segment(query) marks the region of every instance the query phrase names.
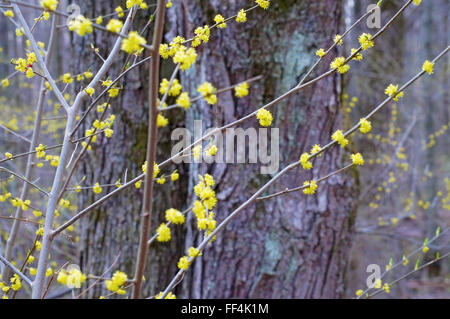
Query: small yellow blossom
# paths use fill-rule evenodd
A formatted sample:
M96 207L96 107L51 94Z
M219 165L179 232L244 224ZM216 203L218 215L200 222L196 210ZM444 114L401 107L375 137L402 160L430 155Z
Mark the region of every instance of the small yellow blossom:
M70 73L65 73L64 75L63 73L62 79L63 83L69 84L73 83L74 80L73 79Z
M51 11L55 11L58 5L59 0L41 0L40 3L42 7L46 10Z
M187 92L182 92L178 98L177 97L176 104L182 107L187 110L190 106L191 105L190 98Z
M98 182L94 185L93 190L93 191L95 194L99 194L102 193L102 189L99 183Z
M320 49L316 51L316 55L320 57L321 58L325 56L326 55L326 51L322 48L320 48Z
M355 153L357 154L353 154L350 156L353 164L356 165L364 165L364 161L363 156L359 153Z
M157 229L156 231L158 236L157 235L157 240L160 242L165 242L170 241L171 237L171 231L169 227L164 223L162 223Z
M345 137L342 130L338 130L332 135L332 139L337 142L342 146L340 147L344 147L350 142Z
M116 12L118 17L120 18L124 16L123 8L120 6L119 6L115 8L115 12Z
M374 43L372 39L372 35L368 33L364 33L360 35L359 39L358 39L361 46L363 50L366 50L374 46Z
M370 132L372 128L371 123L371 122L364 118L361 118L360 121L360 131L364 134L366 134Z
M194 247L190 247L188 251L188 253L189 257L193 257L193 258L197 257L200 253L200 250Z
M174 171L171 175L171 181L177 181L179 178L179 173L176 171Z
M259 121L260 125L264 127L268 127L272 124L273 118L272 114L267 110L263 108L262 108L257 111L256 117Z
M334 40L334 42L338 44L338 45L342 45L343 44L343 40L341 35L337 34L336 33Z
M313 165L310 161L310 154L306 152L302 154L300 158L300 162L302 165L303 169L308 170L312 168L313 166Z
M268 9L269 5L270 5L270 1L268 0L258 0L254 1L262 8L264 9Z
M4 14L6 17L13 18L14 16L14 14L12 10L8 10L4 12Z
M404 96L404 93L402 92L398 93L397 94L399 85L395 85L391 84L385 89L385 94L391 97L394 96L393 100L396 101L397 101Z
M207 149L205 150L205 154L208 156L212 157L215 156L218 150L217 146L216 145L212 145Z
M105 283L107 289L111 291L115 292L119 294L125 294L125 291L122 289L124 285L127 281L128 280L127 275L123 272L119 271L115 271L111 279L112 280L106 280Z
M165 214L166 220L171 222L174 224L183 224L185 221L185 216L179 211L173 208L169 208L171 209L166 210Z
M241 9L238 13L236 18L236 22L241 23L243 23L247 21L247 19L246 14L244 9Z
M304 187L307 187L303 189L303 193L308 195L312 195L315 194L316 190L317 190L318 186L316 181L312 180L313 181L305 181L303 184Z
M184 256L180 258L178 264L177 263L178 268L183 270L187 270L190 265L190 264L189 260L187 256Z
M216 89L212 84L208 82L204 82L204 83L200 85L197 89L197 93L198 92L202 95L206 102L212 105L216 104L217 102L217 96L215 95Z
M157 119L157 127L159 128L167 126L169 124L169 120L162 115L160 114L158 114Z
M86 88L85 91L89 96L91 96L95 93L95 89L90 87L88 88Z
M223 16L219 14L217 14L214 19L215 23L217 24L217 28L226 28L226 23L224 22L225 20Z
M128 35L128 38L123 40L122 44L121 49L129 54L133 54L137 52L141 51L142 47L141 46L146 44L146 40L135 31L131 31Z
M246 82L244 82L237 85L236 84L235 91L235 96L239 98L241 98L247 96L249 93L249 84Z
M117 33L120 33L123 27L123 25L122 21L115 19L111 19L106 26L106 29L109 31Z
M353 60L360 61L364 58L363 57L361 53L356 53L357 51L357 49L353 48L351 50L351 55L352 55L356 54L355 55L353 58Z
M320 151L321 149L320 145L319 144L315 144L312 148L310 153L313 154L314 154ZM317 155L320 157L322 154Z
M434 74L433 73L434 63L433 63L428 60L426 60L423 65L423 71L427 72L430 75Z
M68 25L70 31L74 31L80 36L84 36L93 32L93 30L92 21L88 19L82 15L80 15L74 19L70 20L69 24Z
M339 73L343 74L347 72L350 68L350 67L347 62L347 64L345 64L346 59L343 57L338 57L333 61L332 61L330 65L331 69L337 69Z

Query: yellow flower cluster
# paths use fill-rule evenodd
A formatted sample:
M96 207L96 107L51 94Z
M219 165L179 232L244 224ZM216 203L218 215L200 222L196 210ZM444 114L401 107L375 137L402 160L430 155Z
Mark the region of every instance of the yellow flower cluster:
M155 162L154 165L153 178L156 178L160 171L160 168L159 167ZM147 171L147 160L142 166L142 170L145 175Z
M246 13L244 9L241 9L238 13L236 18L236 22L241 23L243 23L247 21Z
M173 208L171 208L165 211L165 216L166 220L171 222L174 224L183 224L185 221L185 216L179 211Z
M137 54L141 52L143 50L142 45L146 45L146 41L142 36L141 37L137 31L130 31L126 40L125 38L122 42L121 49L129 54Z
M93 186L93 192L96 194L100 194L102 192L102 188L98 182Z
M199 230L207 230L208 235L215 230L216 222L214 218L215 214L211 211L217 204L217 200L215 192L212 188L215 184L215 182L212 176L206 173L204 176L199 175L199 180L198 184L194 187L194 191L199 199L194 202L193 211L197 219L197 226Z
M326 55L326 51L322 48L320 48L320 49L316 51L316 55L320 57L321 58L325 56Z
M115 8L115 11L118 17L121 18L124 16L124 12L122 7L120 6L119 6Z
M254 1L262 8L264 9L268 9L269 5L270 5L270 1L268 0L258 0Z
M300 162L302 165L303 169L308 170L310 170L313 166L313 165L310 161L310 154L306 152L300 156Z
M4 12L4 14L6 17L13 18L14 16L14 12L12 10L8 10Z
M404 96L404 93L402 92L398 93L397 94L399 85L395 85L391 84L385 89L385 94L391 97L393 96L394 97L393 100L396 101L397 101Z
M181 70L185 71L186 70L190 68L195 62L197 58L197 54L194 48L185 49L187 48L183 46L180 47L180 48L173 57L173 62L175 63L179 63L180 65Z
M57 281L62 284L67 286L70 288L80 288L83 283L85 282L86 278L86 276L79 270L75 268L72 269L68 271L64 269L60 271L57 277Z
M180 63L180 68L184 71L191 67L195 62L197 58L197 54L194 48L189 48L189 49L182 44L185 43L185 39L181 36L177 36L168 44L161 44L159 48L159 53L164 60L171 56L174 63ZM209 27L208 30L208 36L204 35L194 37L193 44L195 48L194 44L202 39L205 42L207 42L209 38Z
M117 97L120 91L120 89L116 87L111 87L108 91L110 97L113 98ZM107 80L102 82L102 86L105 87L109 87L113 82L108 78ZM109 103L108 105L106 102L102 105L104 106L108 106L109 108ZM101 111L98 113L102 112L104 111Z
M344 147L350 142L345 137L342 130L338 130L332 135L332 139L337 142L342 146L340 147Z
M164 223L162 223L157 229L156 231L158 236L157 235L157 240L160 242L165 242L170 241L171 237L171 231L169 227Z
M126 282L128 278L126 274L125 273L120 271L116 271L113 275L111 279L112 280L106 280L105 283L107 289L121 295L123 295L127 292L123 289L123 286Z
M166 295L165 299L176 299L176 295L175 295L170 292ZM161 298L163 294L163 292L160 292L156 297L155 295L155 299L161 299Z
M351 50L351 55L352 55L356 54L355 55L353 58L353 60L360 61L364 58L363 57L361 53L356 53L357 51L357 49L353 48Z
M215 156L218 150L217 146L211 143L209 147L205 150L205 154L210 157L211 157Z
M366 134L370 132L372 128L371 123L371 122L364 118L361 118L359 123L360 125L360 131L364 134Z
M350 155L353 164L356 165L364 165L364 160L363 156L359 153L355 153L357 154L351 154L351 157Z
M217 103L217 95L215 94L216 90L216 88L209 82L204 82L204 83L200 85L197 89L197 93L198 91L203 97L207 103L213 105Z
M346 60L345 57L337 57L332 61L330 65L331 69L337 69L339 73L343 74L347 72L350 68L350 66L348 64L344 64Z
M19 291L22 286L22 284L20 278L17 274L14 274L13 277L10 278L11 285L9 286L2 282L0 282L0 288L4 293L8 293L12 288L15 291Z
M362 33L359 38L359 42L363 50L366 50L374 46L374 43L372 39L372 35L369 33Z
M170 88L170 90L169 87L170 81L168 81L165 77L160 84L159 93L163 95L164 94L169 90L169 91L168 95L171 96L179 96L182 90L182 85L180 84L178 79L174 79Z
M95 93L95 89L91 87L89 87L85 89L85 92L90 96L91 96Z
M239 98L241 98L247 96L249 93L249 84L246 82L244 82L237 85L236 84L235 91L235 96Z
M157 117L157 127L159 128L167 126L169 124L169 120L162 115L160 114L158 114Z
M259 109L256 115L256 117L259 121L260 125L264 127L268 127L271 126L273 119L271 112L263 108Z
M189 94L186 92L182 92L178 98L177 97L176 104L182 107L187 110L190 106L191 104Z
M141 6L140 7L140 8L145 10L146 8L147 10L148 6L145 1L141 0L127 0L126 3L126 7L129 9L135 5Z
M178 268L183 270L187 270L190 265L190 262L188 257L186 256L184 256L180 258L178 264L177 263Z
M195 35L192 43L193 47L196 47L202 43L200 42L206 43L209 41L210 35L210 29L208 25L204 25L204 27L197 27L194 31Z
M310 154L311 152L311 155L316 153L320 151L321 150L321 146L319 144L315 144L312 148ZM323 155L321 154L318 155L319 157Z
M195 258L200 255L200 250L194 247L190 247L188 250L188 253L189 257Z
M337 34L336 34L334 38L334 42L338 44L338 45L342 45L343 44L343 40L341 35Z
M6 79L2 79L0 82L0 86L4 87L4 88L9 86L10 84L10 82L8 78L4 78Z
M111 19L106 26L106 29L109 31L117 33L120 33L123 27L123 25L122 21L115 19Z
M55 11L58 5L58 0L41 0L40 3L42 7L46 10L51 11Z
M423 65L423 71L427 72L430 75L434 74L433 73L434 65L435 64L429 61L430 60L426 60Z
M303 189L303 193L308 195L312 195L315 194L316 190L317 190L318 186L316 181L312 180L313 181L306 181L302 184L307 188Z
M217 24L217 28L226 28L226 24L225 20L223 16L219 14L217 14L214 19L215 23Z
M93 32L93 28L91 20L88 19L82 15L80 15L77 17L69 21L68 27L70 31L74 31L80 36L84 36Z
M73 83L74 80L70 73L66 73L62 75L62 79L63 83L69 84Z
M31 202L30 200L26 200L22 201L23 200L17 197L18 198L10 199L10 201L11 205L15 207L21 208L24 211L26 211L31 204Z

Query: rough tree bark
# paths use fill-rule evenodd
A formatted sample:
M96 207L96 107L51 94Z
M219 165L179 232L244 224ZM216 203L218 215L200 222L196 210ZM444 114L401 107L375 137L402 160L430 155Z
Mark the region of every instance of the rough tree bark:
M250 206L220 234L212 246L195 262L194 269L184 281L183 288L176 291L184 297L205 298L270 298L302 298L323 297L334 298L342 295L344 273L350 241L354 207L351 193L355 181L348 175L340 175L319 186L319 195L307 198L300 192ZM314 51L320 47L325 47L338 30L341 10L339 2L323 0L319 1L274 1L268 11L256 10L248 14L249 22L244 25L230 22L225 30L215 30L210 42L198 51L199 55L196 66L181 75L182 83L195 96L195 88L204 81L210 81L217 87L225 87L262 73L264 79L252 87L250 96L238 101L231 92L220 95L217 109L199 102L187 116L187 124L191 125L193 119L202 119L204 128L231 122L285 92L298 82L315 60ZM285 100L274 108L275 121L273 127L280 127L280 149L281 167L298 159L302 152L309 151L313 144L325 144L335 129L339 128L339 76L333 76ZM269 176L259 174L259 165L215 164L208 168L191 166L191 184L196 182L197 173L210 172L217 180L217 196L219 200L216 217L220 221L268 180ZM176 34L190 34L194 27L212 21L216 12L228 17L247 5L247 1L211 1L207 3L196 1L180 1L169 11L172 28L167 40ZM323 175L341 166L341 151L336 147L317 160L313 171L306 173L300 169L279 181L277 189L302 184L304 180ZM199 240L197 236L187 236L186 248ZM245 128L259 126L255 121L244 124ZM326 62L319 70L324 71L328 66ZM188 234L196 232L189 228Z
M208 298L249 297L309 298L314 297L340 297L343 292L343 281L354 216L353 190L354 178L349 175L338 175L320 185L318 195L306 198L301 192L250 206L237 220L233 221L198 261L175 292L179 297ZM262 74L264 79L252 87L250 96L238 101L232 92L220 95L217 110L201 102L187 112L186 125L191 128L194 119L202 118L204 128L233 121L294 86L315 60L314 50L330 44L330 40L338 30L341 10L339 2L331 0L315 1L275 1L269 11L256 10L248 14L249 22L245 24L228 23L227 29L215 32L208 45L198 49L199 57L195 66L181 75L182 84L194 97L197 86L204 81L209 81L219 88ZM113 183L128 168L128 176L137 175L145 155L147 105L144 85L148 69L133 73L124 81L125 95L111 105L116 117L114 137L107 141L99 137L100 145L90 152L79 173L86 176L85 185ZM280 166L297 160L303 151L309 151L312 145L326 143L335 129L340 128L339 103L340 76L332 76L280 103L274 111L275 119L273 127L280 127ZM121 252L118 268L131 274L138 244L137 235L141 201L141 191L132 190L112 199L83 221L80 251L81 264L84 272L100 274L108 267L117 253ZM259 165L228 164L213 164L207 169L217 180L218 207L215 213L219 222L270 178L266 175L259 175ZM242 1L176 1L168 11L169 27L167 40L178 34L190 36L194 27L211 22L216 12L228 17L249 3ZM161 290L176 272L176 261L198 238L192 219L188 217L186 235L181 234L179 226L169 245L156 244L151 249L146 288L147 295ZM317 160L313 171L305 173L300 168L281 180L277 187L296 186L313 177L319 177L341 166L341 150L333 148ZM162 221L164 208L174 207L180 210L187 207L192 199L185 181L176 188L158 187L156 191L155 208L162 213L156 215L154 225ZM77 66L96 66L99 62L93 55L84 53L88 43L78 42ZM88 5L87 12L98 15L113 11L117 1L99 1ZM189 174L184 174L182 165L178 167L191 190L198 173L206 173L206 166L189 166ZM79 203L83 207L94 200L91 192L85 192ZM166 130L159 143L167 156L169 149L164 136L169 135ZM257 121L251 121L243 127L258 127ZM98 296L102 291L97 287L89 296ZM102 43L100 51L106 54L107 43ZM172 123L179 112L169 114ZM104 36L99 35L95 42L100 44ZM326 61L319 71L328 69Z
M119 97L111 101L111 113L115 114L114 135L110 140L99 136L93 148L82 161L76 178L79 182L85 177L82 186L91 186L98 182L102 184L114 184L120 177L123 184L125 172L129 180L142 173L141 166L145 162L148 115L148 86L147 81L149 69L147 65L130 72L120 84L123 88ZM139 242L139 228L143 186L138 190L132 187L108 201L81 221L81 232L79 249L80 265L83 271L90 274L102 274L120 253L119 261L108 275L119 269L127 273L132 279ZM155 246L150 252L151 268L145 284L144 296L148 295L160 286L168 283L168 271L175 271L177 256L181 254L180 246L175 240L168 244ZM74 36L73 40L76 48L74 56L74 73L85 71L90 67L94 73L103 62L91 52L90 43L94 40L102 56L107 56L113 40L110 35L94 31L94 39ZM183 192L184 184L180 180L176 192L167 187L158 187L154 202L160 210L155 210L155 220L151 225L155 225L163 219L164 210L170 208L167 203L180 208L185 203ZM88 1L83 8L89 16L105 15L112 12L122 1ZM82 192L79 202L79 207L85 207L106 193L111 191L114 187L104 188L102 194L96 195L91 190ZM153 12L151 7L146 13L139 11L135 19L133 30L141 30ZM112 80L120 73L127 57L122 52L119 59L108 74ZM160 137L161 154L168 154L168 129L161 129ZM87 294L87 298L98 297L106 292L104 285L98 285ZM84 134L85 129L91 128L93 121L100 116L93 110L93 115L80 130L80 136ZM153 30L149 29L144 36L149 40ZM183 174L183 167L178 170ZM103 99L99 104L107 101ZM176 231L172 235L177 236Z

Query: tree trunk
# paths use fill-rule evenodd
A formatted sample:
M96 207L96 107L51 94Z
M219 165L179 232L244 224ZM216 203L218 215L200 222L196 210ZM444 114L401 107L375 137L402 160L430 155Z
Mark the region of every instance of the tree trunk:
M317 196L307 197L300 192L273 199L250 206L221 233L216 240L195 263L194 269L184 280L181 296L199 298L336 298L342 295L344 274L349 249L354 206L351 194L354 184L352 176L343 174L335 177L320 185ZM181 76L183 87L189 88L191 97L197 95L196 88L206 80L219 88L262 74L265 79L251 86L250 96L240 100L236 99L233 92L220 94L216 110L203 102L196 104L187 116L187 123L192 123L192 119L202 118L204 128L231 122L247 114L296 85L316 59L314 52L320 47L326 47L338 29L341 10L341 5L337 1L324 0L320 1L275 1L267 12L260 8L248 14L248 24L228 23L226 30L214 30L209 43L198 50L199 55L196 65ZM326 144L335 129L340 128L339 104L339 90L340 78L336 74L288 98L273 108L275 121L272 126L280 128L280 167L297 160L302 152L309 151L314 144ZM266 175L259 175L259 165L227 164L215 164L196 168L194 163L191 167L191 184L197 181L197 173L210 172L217 181L216 191L219 202L215 213L219 222L249 197L270 178ZM190 35L194 27L211 22L216 12L229 17L246 5L246 1L235 1L226 4L222 1L211 1L207 4L196 1L181 1L169 11L172 28L167 40L175 34ZM342 166L340 148L334 147L317 160L311 173L298 169L281 180L271 191L299 185L304 181L322 176ZM186 248L198 241L198 236L187 236ZM244 124L245 128L259 126L254 120ZM329 66L325 61L319 69L324 72Z
M98 182L102 184L113 184L120 178L123 184L125 173L128 181L141 174L141 167L145 160L148 116L148 79L149 67L145 65L129 72L118 86L123 86L120 96L111 101L111 113L115 115L114 134L110 140L101 135L82 161L78 173L77 181L85 177L82 186L91 186ZM110 267L116 256L120 255L117 263L106 276L111 276L115 270L122 270L131 279L133 275L139 242L139 227L143 186L139 190L132 186L110 200L81 220L80 253L80 266L85 273L100 275ZM168 271L175 272L177 256L183 253L175 240L168 244L156 245L150 252L149 261L153 266L151 270L147 269L144 296L147 296L162 285L168 284ZM183 193L183 182L179 181L177 192L171 191L169 185L156 188L157 194L154 199L155 211L153 225L157 225L163 217L164 210L169 208L167 203L179 207L185 204ZM91 39L74 36L75 51L74 73L85 72L90 66L95 74L103 62L91 52L90 46ZM83 8L89 16L105 15L113 11L122 1L91 1ZM100 54L106 59L115 38L102 32L94 32L95 36L94 42L100 49ZM83 191L80 196L79 205L81 209L113 190L114 187L104 187L102 194L96 195L91 190ZM147 22L153 10L139 11L133 24L139 32ZM125 54L121 53L120 57L108 74L112 81L120 74L126 59ZM159 161L167 156L167 127L160 132L159 145L162 149ZM79 136L84 136L85 129L91 128L93 121L100 116L94 109L88 120L80 129ZM98 285L83 297L96 298L106 293L104 285ZM144 35L148 40L151 36L152 30ZM178 167L181 174L184 168ZM104 98L99 104L106 102ZM109 21L106 17L104 24Z
M195 263L175 292L180 297L207 298L250 297L301 298L337 298L343 294L343 281L353 221L354 204L351 195L354 188L354 177L342 174L320 184L317 196L307 197L300 192L250 206L220 234L215 242ZM204 128L231 122L294 87L314 62L316 49L327 46L338 29L341 9L338 2L330 0L315 1L276 1L268 11L259 9L249 13L246 25L229 22L226 30L214 30L210 43L197 49L199 56L196 65L181 75L182 86L195 97L197 85L209 80L217 87L224 87L261 74L265 78L252 86L250 95L238 101L231 92L220 95L217 110L201 102L192 107L186 114L186 126L192 128L193 119L202 118ZM99 138L96 146L82 165L81 174L86 176L85 185L114 183L127 169L129 178L138 174L145 155L147 105L146 86L148 69L133 71L123 82L125 95L112 103L112 110L116 117L113 139ZM141 192L133 189L112 198L82 222L80 257L83 272L101 275L120 251L119 264L114 268L127 272L131 277L137 251ZM297 160L302 152L307 151L316 143L325 144L335 129L340 128L339 103L340 76L334 75L282 102L273 109L275 118L273 127L280 127L280 167ZM184 174L184 166L176 166L182 173L178 186L157 186L155 203L155 227L163 220L163 210L172 207L182 210L190 204L193 184L198 173L210 172L217 181L218 206L215 214L219 222L267 181L269 176L259 174L259 165L239 164L215 164L208 166L190 164L188 174ZM185 249L200 240L191 216L187 219L187 235L182 234L186 229L177 227L170 244L153 244L150 253L145 296L162 290L176 272L176 262ZM211 22L216 12L228 17L245 6L245 1L222 2L179 1L167 12L170 25L167 40L178 34L191 36L194 27ZM282 179L272 190L298 185L309 179L322 176L342 166L341 150L335 146L316 161L314 169L309 172L298 169ZM94 72L99 62L92 54L81 55L88 43L78 43L80 50L78 65L82 69L92 65ZM112 12L117 2L91 3L85 11L98 15ZM170 146L164 136L170 135L162 130L160 134L161 159L166 159ZM93 192L84 192L79 204L84 207L94 200ZM90 292L89 297L98 297L104 288L98 287ZM99 51L106 55L108 45L105 40ZM245 128L259 126L254 120L244 124ZM172 124L179 111L173 111L169 115ZM119 73L116 66L110 73L112 78ZM329 62L324 62L319 71L327 70ZM102 36L94 41L101 44ZM183 119L176 125L183 126Z

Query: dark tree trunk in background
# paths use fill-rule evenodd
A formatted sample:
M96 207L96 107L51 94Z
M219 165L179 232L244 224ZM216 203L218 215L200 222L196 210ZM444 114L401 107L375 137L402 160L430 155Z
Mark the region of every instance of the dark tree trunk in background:
M197 262L183 283L182 296L198 298L271 298L334 298L342 296L344 272L349 250L354 208L351 191L354 185L353 178L345 174L334 177L319 187L318 196L307 197L300 192L252 205L233 221ZM327 46L338 29L341 10L339 1L324 0L320 1L274 1L268 11L256 10L248 14L248 24L229 23L225 30L215 30L209 43L198 50L199 55L196 66L181 75L183 85L194 97L197 86L207 80L217 87L224 87L261 74L265 79L252 86L250 96L238 101L231 92L219 96L218 111L202 102L193 107L193 113L187 115L187 125L192 127L193 119L202 119L204 128L214 126L217 118L220 125L242 117L296 85L315 60L315 49ZM280 127L280 167L297 160L302 152L307 151L316 143L325 144L335 129L340 128L339 103L339 76L332 76L282 102L273 109L275 117L273 127ZM227 164L214 164L207 169L217 180L217 195L219 202L216 212L219 222L269 180L269 175L259 175L259 165ZM172 29L166 40L177 34L189 35L194 27L212 21L216 12L228 17L249 3L245 1L207 1L181 1L169 12ZM341 150L334 148L316 161L313 171L306 173L300 169L283 178L272 191L301 184L306 180L324 175L341 166ZM191 167L191 183L197 182L197 173L206 173L206 167ZM186 247L198 242L198 236L188 236ZM244 124L245 128L258 126L255 120ZM326 61L319 69L323 71L329 67Z
M148 77L149 69L147 64L128 73L121 83L123 90L119 96L111 101L111 112L116 115L113 138L109 139L99 136L95 145L82 162L76 178L80 180L85 176L84 186L91 186L98 182L102 184L114 184L120 177L123 184L125 172L128 181L141 174L141 165L145 162L148 118ZM109 268L116 256L120 254L119 261L108 276L118 269L127 273L131 279L135 268L136 255L139 243L139 226L143 188L139 189L132 187L112 198L81 221L80 252L80 264L84 272L99 275ZM169 273L175 272L178 256L183 252L176 247L182 247L174 240L169 244L157 245L151 250L149 258L152 264L151 276L146 278L144 297L167 283ZM81 38L75 35L75 69L73 73L87 70L90 66L95 74L101 65L101 60L93 54L90 45L92 38ZM154 202L156 208L154 225L161 221L164 212L169 206L180 207L185 204L183 197L183 183L178 181L180 186L176 192L167 187L158 187ZM83 9L90 16L105 15L112 12L122 1L89 1ZM116 39L101 32L95 32L95 44L100 48L100 54L106 58ZM82 192L79 203L81 207L85 207L108 192L112 191L114 187L104 188L102 194L96 195L91 190ZM153 10L149 11L139 11L132 28L139 31L143 28ZM126 59L125 54L122 52L108 74L112 80L120 74ZM168 133L162 129L160 133L160 145L164 154L168 153L167 139ZM98 297L105 293L104 285L98 285L84 297ZM80 130L80 134L84 136L84 130L92 127L92 122L100 116L94 109L87 123ZM148 39L152 29L143 35ZM173 232L175 238L180 236ZM109 21L105 17L104 24ZM106 102L105 98L99 104ZM182 168L177 168L183 173Z
M195 263L175 292L180 297L206 298L257 297L301 298L322 297L336 298L342 296L345 269L348 255L355 207L353 201L354 177L342 174L320 184L318 194L310 197L297 193L250 206L220 234L216 240ZM238 101L231 92L220 95L217 111L204 103L198 103L186 113L186 126L192 128L194 119L202 119L204 128L227 123L243 116L295 86L314 62L316 49L327 46L338 29L341 10L339 0L315 1L274 1L269 11L259 9L249 13L246 25L230 22L225 30L214 30L209 44L198 48L199 57L195 66L181 75L182 85L195 97L197 85L209 80L217 87L224 87L257 75L264 75L264 80L252 85L250 96ZM145 156L148 68L133 72L124 80L125 95L111 104L116 118L113 139L98 138L101 145L90 152L79 173L86 176L85 185L114 183L128 168L128 178L138 175ZM81 264L84 272L101 275L120 251L119 264L115 267L132 275L138 243L141 191L131 189L107 202L83 221L80 251ZM328 78L282 102L273 109L275 118L273 127L280 127L280 167L297 160L302 152L307 151L316 143L325 144L335 129L340 128L339 103L340 79L338 75ZM156 187L154 227L163 220L163 210L172 207L182 210L194 199L187 195L187 180L192 194L192 185L197 182L197 174L212 173L217 182L217 196L219 200L216 215L219 223L271 177L259 174L259 165L217 164L202 166L191 165L185 174L182 166L177 167L182 173L180 185ZM162 290L176 272L176 262L186 248L198 242L198 233L191 215L186 226L177 227L170 244L156 244L151 247L145 296ZM247 5L248 1L176 1L168 13L168 41L179 34L191 37L194 27L212 22L216 12L228 17ZM298 169L282 179L272 190L298 185L309 179L322 176L342 166L340 149L334 147L317 160L311 173ZM99 60L87 51L88 43L77 38L77 67L98 69ZM86 11L95 16L113 11L117 1L97 1L88 5ZM170 131L166 128L160 131L161 160L171 152L167 139ZM79 203L83 208L94 200L93 192L85 192ZM100 43L104 56L111 44L101 42L104 36L99 33L96 43ZM181 112L175 111L168 114L172 124ZM118 75L120 64L115 64L110 77ZM254 120L244 124L244 128L260 126ZM101 295L100 288L95 288L89 296ZM146 19L140 19L134 26L145 24ZM319 69L328 70L328 60ZM181 127L184 121L178 121L175 126Z

